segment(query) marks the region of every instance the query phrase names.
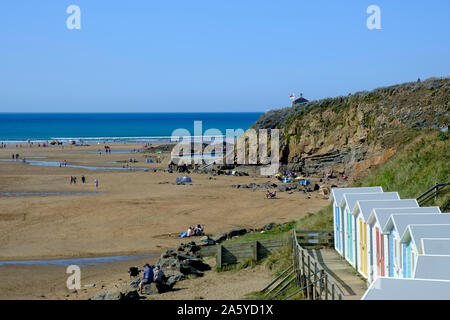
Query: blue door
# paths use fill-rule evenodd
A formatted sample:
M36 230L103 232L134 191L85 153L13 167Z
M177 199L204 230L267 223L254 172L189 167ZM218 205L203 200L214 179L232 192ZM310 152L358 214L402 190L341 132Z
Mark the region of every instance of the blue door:
M407 265L406 252L406 248L407 248L406 244L402 243L402 260L403 274L403 278L407 278Z

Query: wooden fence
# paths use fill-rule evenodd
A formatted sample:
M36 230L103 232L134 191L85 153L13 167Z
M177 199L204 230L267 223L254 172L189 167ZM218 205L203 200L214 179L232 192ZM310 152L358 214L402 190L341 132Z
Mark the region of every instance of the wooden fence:
M203 257L216 255L217 265L220 268L225 265L235 264L241 261L252 259L256 261L263 259L275 251L290 243L289 238L283 239L270 239L248 242L223 244L225 245L206 246L202 247L199 254Z
M203 257L216 255L217 259L217 265L219 268L225 265L233 264L250 259L257 261L263 259L272 253L291 243L290 238L281 238L277 239L268 239L249 242L239 242L226 244L222 245L206 246L201 247L200 254ZM327 230L314 230L310 231L296 231L297 241L305 247L324 246L333 246L333 239L334 241L333 231Z
M336 284L332 276L327 273L320 265L300 244L306 243L309 245L329 245L330 242L328 238L330 231L294 231L292 237L292 248L293 256L292 265L281 273L280 275L265 287L262 291L266 298L270 300L276 299L284 295L283 300L289 299L301 292L305 298L315 300L341 300L345 297L342 291ZM330 237L334 238L332 232ZM286 291L291 293L286 295ZM294 289L293 291L288 291Z

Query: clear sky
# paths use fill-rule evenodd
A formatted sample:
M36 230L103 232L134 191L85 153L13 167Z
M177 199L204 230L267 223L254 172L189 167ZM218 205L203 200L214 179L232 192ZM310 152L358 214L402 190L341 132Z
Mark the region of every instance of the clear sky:
M178 0L164 1L140 0L118 1L83 0L0 0L0 112L209 112L264 111L290 105L289 94L302 92L307 99L325 98L402 82L450 75L450 0L421 1L411 0L327 0L288 0L284 1L262 0ZM66 27L67 7L73 3L81 8L81 30L70 30ZM366 8L373 3L381 8L381 30L368 30Z

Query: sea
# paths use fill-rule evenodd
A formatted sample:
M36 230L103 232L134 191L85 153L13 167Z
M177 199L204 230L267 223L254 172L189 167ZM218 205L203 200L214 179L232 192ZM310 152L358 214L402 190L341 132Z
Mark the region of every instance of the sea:
M225 135L227 129L246 131L263 114L256 112L238 112L236 113L0 113L0 143L12 143L57 141L66 142L74 141L78 143L101 142L169 142L175 130L180 129L187 130L177 132L185 132L192 136L198 136L199 131L203 135L208 136L208 129L216 129L215 136L219 131ZM194 122L198 129L194 132Z

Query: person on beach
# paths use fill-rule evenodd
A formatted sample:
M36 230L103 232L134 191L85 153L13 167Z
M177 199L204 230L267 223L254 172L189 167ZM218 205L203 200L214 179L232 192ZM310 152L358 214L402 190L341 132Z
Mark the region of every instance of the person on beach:
M67 164L67 161L65 159L64 161L64 165L66 168Z
M74 179L72 175L70 178L70 183L71 185L74 181Z
M97 189L98 187L98 179L95 179L95 185Z
M144 267L143 273L144 277L142 281L139 283L138 292L141 293L142 293L143 287L145 284L149 284L153 281L154 277L154 273L152 269L149 264L145 264Z
M203 233L203 227L199 224L198 223L194 229L194 235L199 236L201 236Z
M86 180L84 176L81 177L82 184L85 184Z
M194 235L194 231L192 227L189 227L187 231L187 237L190 237Z
M73 182L75 185L77 181L77 177L75 175L73 178Z
M165 276L162 270L161 270L159 265L156 265L154 271L154 281L156 284L160 284L164 282L164 280Z

